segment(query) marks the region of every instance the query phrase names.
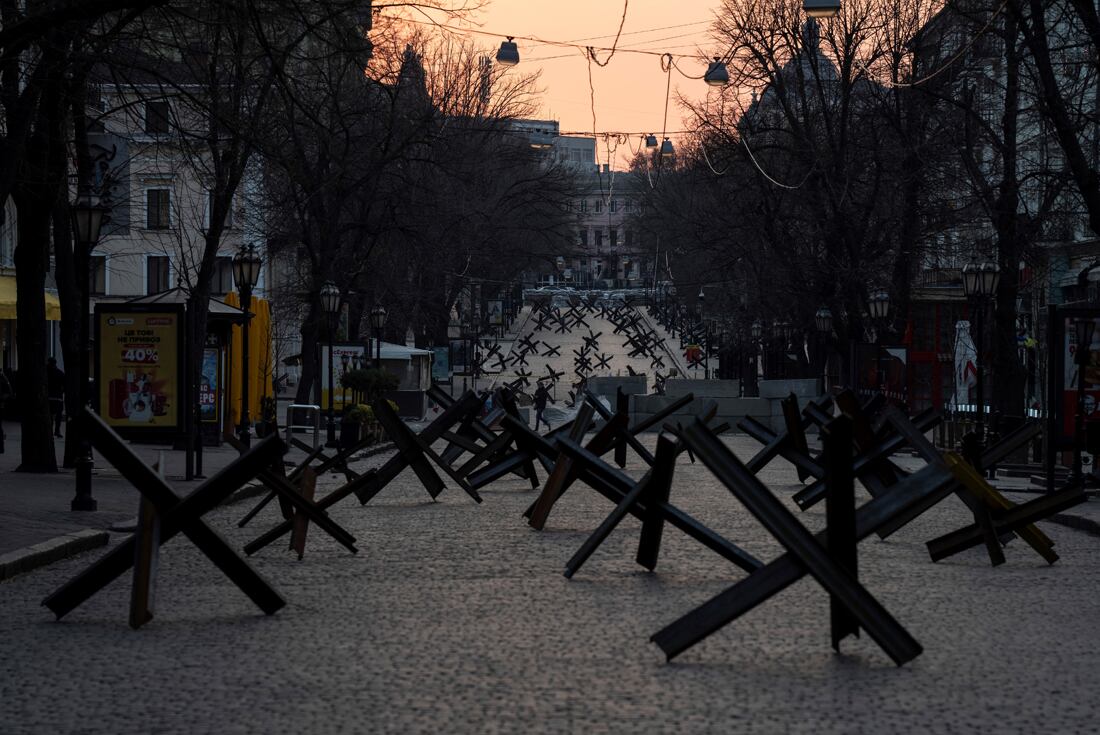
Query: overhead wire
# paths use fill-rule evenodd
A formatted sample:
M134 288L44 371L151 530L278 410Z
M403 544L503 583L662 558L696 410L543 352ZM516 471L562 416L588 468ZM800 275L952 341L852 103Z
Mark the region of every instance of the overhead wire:
M595 49L591 46L586 47L588 56L600 67L606 67L614 56L624 26L628 11L629 4L629 0L624 0L624 5L619 27L612 45L611 50L607 58L602 62L597 58Z
M539 37L508 34L472 28L460 28L443 24L427 16L429 20L419 20L408 18L393 18L405 22L422 25L432 25L446 32L458 35L467 34L474 34L497 38L525 41L540 45L544 45L578 50L587 54L588 50L638 54L659 57L667 55L664 51L630 48L619 48L603 46L592 46L569 42L544 39ZM684 58L699 58L699 55L683 54L676 54Z
M624 36L638 35L648 33L709 24L711 20L702 20L689 23L685 23L640 30L617 34L617 35ZM613 38L614 36L610 34L609 35L572 39L565 43L578 43L583 41L600 40L606 38Z

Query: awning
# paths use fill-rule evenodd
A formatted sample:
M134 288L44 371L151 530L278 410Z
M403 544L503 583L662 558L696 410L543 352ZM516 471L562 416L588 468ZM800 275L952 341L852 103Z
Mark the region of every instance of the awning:
M15 276L0 276L0 319L7 320L15 320L17 316L17 288ZM56 294L45 291L46 317L47 321L59 321L61 317L60 303Z
M432 353L428 350L382 341L380 358L384 360L405 361L410 361L417 356L430 356ZM374 338L369 338L367 348L367 357L374 357L376 348Z
M232 304L211 297L208 301L208 319L212 321L221 319L239 323L244 321L244 311L237 307L236 295L231 293L226 297L234 299ZM179 303L186 304L188 300L188 295L182 287L177 287L153 294L128 299L127 303Z

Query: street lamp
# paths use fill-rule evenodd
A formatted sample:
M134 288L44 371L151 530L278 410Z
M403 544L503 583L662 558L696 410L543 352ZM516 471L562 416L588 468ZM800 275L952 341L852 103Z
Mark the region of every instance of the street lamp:
M233 257L232 264L234 280L239 292L241 308L244 312L244 322L242 326L242 386L240 423L238 427L238 437L241 444L246 448L250 446L249 386L249 323L252 315L250 311L252 291L259 277L261 260L253 245L243 245Z
M340 290L332 281L325 281L320 290L320 299L323 310L327 316L328 336L328 381L329 389L328 404L327 437L326 446L332 448L337 447L336 433L334 413L334 394L335 390L333 368L334 338L336 317L340 307Z
M803 0L803 6L804 12L811 17L817 19L825 19L833 17L839 12L841 5L840 0Z
M976 257L962 268L962 275L964 294L972 302L975 322L973 335L975 336L976 388L977 397L976 420L979 442L984 445L985 426L984 415L984 393L982 360L984 349L984 314L987 302L995 295L1000 280L1000 268L996 263L989 260L979 262Z
M508 36L506 41L502 42L496 55L496 59L497 63L503 66L514 66L518 64L520 60L517 44L514 42L513 37Z
M375 369L381 369L381 343L383 330L387 314L386 310L382 305L377 305L372 310L370 315L371 325L374 332L376 348L375 361Z
M890 307L890 296L887 291L880 289L871 295L869 299L869 309L870 315L875 324L876 368L879 392L884 392L886 386L885 373L883 366L881 343L882 339L882 333L885 329Z
M707 85L715 87L720 87L728 85L730 81L728 71L724 62L718 57L714 57L714 61L710 63L704 76L704 80Z
M827 390L828 362L827 347L828 337L832 330L833 324L833 316L831 311L828 307L824 306L817 310L815 314L815 324L820 340L820 352L822 363L822 372L823 388Z
M75 243L79 246L84 265L84 297L81 304L81 313L78 328L80 363L77 370L80 380L79 402L82 410L88 404L89 381L87 373L90 360L88 331L90 308L90 282L88 278L90 255L98 243L103 223L110 209L101 204L99 197L84 193L70 208L72 230ZM76 489L70 506L72 511L95 511L98 505L92 494L91 482L94 463L90 445L84 428L79 428L75 471ZM82 422L72 422L71 426L83 426Z

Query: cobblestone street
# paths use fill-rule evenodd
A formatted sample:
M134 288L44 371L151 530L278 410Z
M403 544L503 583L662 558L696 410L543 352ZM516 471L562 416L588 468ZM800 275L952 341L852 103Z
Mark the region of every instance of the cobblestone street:
M936 565L929 562L922 542L968 520L954 497L886 542L871 539L861 545L860 574L867 586L924 646L924 654L899 670L868 637L845 641L838 656L829 647L827 596L815 582L803 580L669 664L648 640L653 632L743 576L739 570L670 528L656 574L645 573L632 562L639 523L628 518L571 582L560 574L565 562L612 506L579 484L557 506L544 533L528 529L520 515L533 496L516 477L487 487L480 507L452 486L433 504L408 472L364 508L345 500L331 514L359 538L360 555L351 556L313 528L303 562L274 544L252 562L290 601L286 609L265 618L183 536L166 545L160 559L155 620L137 633L127 628L128 574L58 624L39 602L102 551L70 559L0 584L2 733L373 732L970 732L1096 732L1095 676L1100 669L1100 557L1095 536L1048 524L1062 559L1049 568L1017 539L1006 548L1008 563L992 570L981 548ZM725 489L682 456L672 501L766 561L780 549ZM271 508L244 530L235 527L247 504L218 509L207 518L238 549L276 519ZM781 461L763 475L788 503L796 478ZM815 530L825 522L822 508L799 516ZM750 439L728 439L743 459L755 449Z

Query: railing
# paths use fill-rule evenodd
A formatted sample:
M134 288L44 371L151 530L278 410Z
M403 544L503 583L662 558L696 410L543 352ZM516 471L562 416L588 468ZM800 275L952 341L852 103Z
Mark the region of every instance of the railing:
M287 407L285 426L286 441L289 446L294 432L303 433L313 430L313 448L317 449L320 443L321 423L321 407L317 405L303 404L292 404ZM306 418L312 416L312 423L306 424L295 423L301 414L299 412L303 413Z

